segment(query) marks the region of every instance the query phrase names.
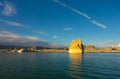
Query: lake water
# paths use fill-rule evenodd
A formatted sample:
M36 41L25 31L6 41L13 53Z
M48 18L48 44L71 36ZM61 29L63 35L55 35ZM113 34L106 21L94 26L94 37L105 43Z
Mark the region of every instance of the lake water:
M32 52L34 53L24 53L20 54L16 53L0 53L0 79L120 79L120 53L84 53L83 55L79 54L60 53L36 53Z

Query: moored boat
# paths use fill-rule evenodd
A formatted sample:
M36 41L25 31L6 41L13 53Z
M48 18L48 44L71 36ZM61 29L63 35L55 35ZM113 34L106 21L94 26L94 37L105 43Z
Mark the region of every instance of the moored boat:
M16 51L19 53L22 53L24 49L23 48Z

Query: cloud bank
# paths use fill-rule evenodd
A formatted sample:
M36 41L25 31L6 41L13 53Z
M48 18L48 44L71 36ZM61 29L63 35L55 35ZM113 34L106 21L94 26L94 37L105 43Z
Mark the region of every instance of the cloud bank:
M21 46L36 46L49 47L58 47L62 46L56 43L47 42L43 40L41 40L34 36L24 36L12 33L13 32L3 31L5 30L0 30L0 45L8 45Z
M4 44L13 45L11 44L16 45L25 45L26 44L32 42L30 43L38 42L39 41L37 37L29 36L23 36L16 34L6 31L0 31L0 44ZM28 44L28 45L29 45L30 44Z
M93 21L91 23L95 24L95 25L100 27L104 29L107 27L107 26L101 23L96 21L97 20L91 19L93 18L89 16L85 13L83 13L83 12L71 7L72 6L68 6L68 5L64 3L59 0L52 0L55 2L61 5L61 6L65 7L78 14L84 17L90 21Z

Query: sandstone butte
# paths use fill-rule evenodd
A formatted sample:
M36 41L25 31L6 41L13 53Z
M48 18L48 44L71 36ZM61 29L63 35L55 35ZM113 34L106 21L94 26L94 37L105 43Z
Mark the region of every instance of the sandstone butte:
M82 40L78 39L80 40L72 40L72 41L69 47L69 53L81 53L82 55L83 51L83 47Z

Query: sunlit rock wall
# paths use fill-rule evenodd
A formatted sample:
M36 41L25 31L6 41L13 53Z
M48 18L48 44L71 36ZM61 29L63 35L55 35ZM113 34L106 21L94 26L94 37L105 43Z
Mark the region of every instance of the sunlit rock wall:
M82 40L73 40L69 47L69 53L83 53L83 49Z

